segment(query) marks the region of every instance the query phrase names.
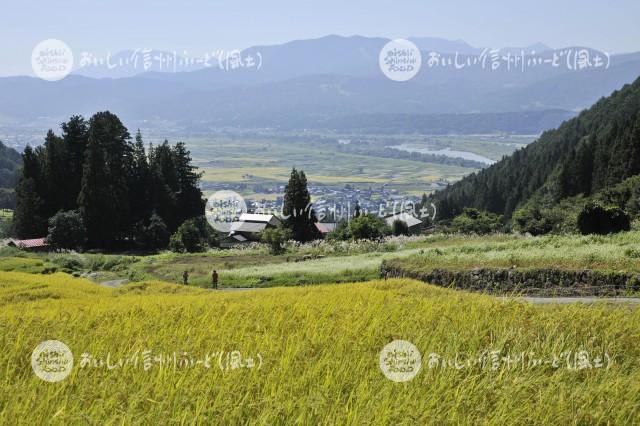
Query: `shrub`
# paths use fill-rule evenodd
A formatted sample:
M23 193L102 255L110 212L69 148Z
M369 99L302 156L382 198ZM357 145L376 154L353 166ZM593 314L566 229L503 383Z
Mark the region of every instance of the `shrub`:
M83 267L82 262L76 256L72 256L62 255L64 256L57 257L51 260L51 261L59 266L64 270L75 271L80 271Z
M261 241L269 245L270 252L275 255L282 254L285 250L285 243L290 239L292 235L291 231L287 229L275 228L268 228L261 232Z
M78 211L60 211L49 219L49 223L47 241L52 247L60 249L76 249L82 247L86 240L86 229L84 225L82 217Z
M328 233L326 239L330 241L346 241L352 238L350 229L349 224L345 219L337 224L334 230Z
M393 222L392 227L392 234L395 236L405 235L409 235L409 228L406 222L405 222L401 220L397 219Z
M168 246L170 235L165 223L159 215L154 212L149 220L149 224L145 226L144 223L138 223L135 228L135 239L137 243L144 247L152 249L161 249Z
M351 220L349 227L352 238L357 240L362 239L379 239L390 234L390 229L383 219L371 214L364 214Z
M599 234L603 235L613 233L630 230L630 216L623 210L616 206L604 206L597 202L593 201L586 204L578 216L577 223L579 229L582 234Z
M177 253L181 253L186 252L186 249L184 244L182 241L182 235L177 230L175 233L171 235L168 247L169 249L170 250Z
M502 231L504 227L502 216L496 214L483 211L473 208L465 208L461 214L453 219L451 225L453 231L465 233L486 234Z
M175 252L199 252L204 251L209 248L217 246L217 242L214 231L203 216L189 219L182 223L171 237L169 243L169 249Z

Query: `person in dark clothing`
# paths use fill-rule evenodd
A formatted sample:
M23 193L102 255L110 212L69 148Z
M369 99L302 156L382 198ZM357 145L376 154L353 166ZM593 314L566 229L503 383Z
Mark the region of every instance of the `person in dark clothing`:
M183 279L183 283L184 285L188 285L188 280L189 276L188 271L185 270L183 273L182 277Z
M211 273L211 286L213 289L217 289L218 287L218 271L217 271L214 269Z
M213 270L212 273L211 277L212 281L212 287L213 289L217 289L218 287L218 274L216 270Z

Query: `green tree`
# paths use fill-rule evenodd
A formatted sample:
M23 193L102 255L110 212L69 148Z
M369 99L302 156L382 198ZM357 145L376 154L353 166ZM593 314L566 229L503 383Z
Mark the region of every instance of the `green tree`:
M27 238L40 237L45 235L46 227L46 219L40 213L42 209L43 202L38 195L36 188L35 180L31 178L26 178L22 177L15 191L18 194L16 208L14 212L14 224L16 235L21 238Z
M215 233L203 216L189 219L182 223L171 237L169 244L169 249L176 252L201 252L217 245Z
M277 255L282 254L285 250L285 246L286 242L290 239L292 234L290 230L285 228L267 228L261 232L261 241L269 245L270 251L272 254Z
M161 223L170 235L187 219L203 216L205 203L199 186L201 175L191 163L190 154L183 142L171 147L167 141L157 147L150 146L147 153L139 130L133 144L127 129L115 115L107 111L94 114L87 122L80 116L72 116L66 123L62 123L62 137L58 137L50 129L43 144L35 149L27 146L22 157L23 163L15 193L16 213L16 231L21 236L41 236L47 233L47 220L60 210L79 210L87 229L88 247L112 248L117 244L129 244L147 241L144 232L152 232L153 246L164 240ZM2 146L0 146L0 182L3 177ZM0 192L0 203L14 195ZM151 216L156 210L158 217Z
M592 201L587 203L579 214L577 220L578 228L582 234L600 234L605 235L607 234L630 230L630 219L627 213L617 206L604 206L597 202Z
M464 208L463 213L453 218L451 226L454 231L465 233L487 234L504 230L503 217L498 215L473 208Z
M393 221L391 229L392 229L392 233L394 236L407 235L409 234L409 228L406 222L405 222L401 220L397 219Z
M86 229L81 214L77 211L60 211L49 219L49 223L47 237L47 241L52 247L60 249L78 249L83 247L86 240Z
M21 238L40 237L46 234L47 224L47 218L44 208L44 201L40 195L45 189L44 174L38 152L27 145L22 156L23 160L23 165L16 190L16 208L14 212L14 225L17 236Z
M107 111L97 113L89 120L89 137L82 178L81 191L78 198L78 204L86 226L90 245L101 247L113 247L116 242L130 232L132 227L128 180L129 172L133 167L132 147L130 141L130 135L117 116Z
M82 116L77 115L71 117L66 123L62 123L62 139L65 146L65 168L66 178L63 188L63 194L61 198L63 204L62 208L66 210L77 209L77 198L80 191L83 172L84 157L88 142L88 124Z
M365 239L379 239L390 234L391 230L384 220L372 214L363 214L358 217L351 220L349 227L352 238L356 240Z
M65 206L65 201L68 197L67 196L69 178L68 173L68 162L67 153L63 139L55 135L53 131L49 130L46 137L43 149L44 159L43 169L46 179L46 190L38 195L44 200L44 213L47 218L51 216L61 209L69 208L73 208L73 205Z
M128 179L129 195L129 201L131 208L131 214L130 223L146 222L151 216L153 209L151 194L152 178L151 172L141 133L138 129L135 138L135 142L133 147L131 168Z
M97 140L90 136L83 172L81 191L78 197L79 209L87 229L88 244L93 247L109 247L113 245L116 236L120 232L118 220L117 200L110 181L104 153Z
M546 212L534 206L527 206L515 211L512 218L513 226L516 231L523 233L528 233L535 236L549 233L553 230L554 224L552 220Z
M336 225L335 229L327 234L327 239L333 241L343 241L350 240L352 237L348 220L342 220Z
M293 167L289 181L285 189L283 208L283 214L286 218L285 222L285 226L291 230L293 239L304 242L320 238L319 232L315 226L316 216L312 208L310 195L308 190L306 177L303 171L298 171Z
M134 237L136 242L141 246L150 249L161 249L166 248L169 243L171 234L168 230L166 225L162 219L157 213L153 212L149 220L149 224L146 225L142 222L137 223L134 230Z
M173 148L172 153L177 182L177 186L176 201L179 208L177 212L177 219L180 223L185 220L204 215L205 201L199 187L199 183L202 173L196 172L196 168L191 164L192 160L190 154L183 142L178 142Z
M151 194L152 204L158 213L163 219L167 226L170 232L175 232L181 223L178 217L178 203L176 195L179 187L177 174L171 148L167 140L155 147L151 146L149 150L149 163L151 175Z

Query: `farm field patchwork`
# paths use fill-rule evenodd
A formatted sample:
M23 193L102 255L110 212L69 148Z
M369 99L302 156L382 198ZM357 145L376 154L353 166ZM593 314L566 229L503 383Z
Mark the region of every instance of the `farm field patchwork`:
M419 195L430 190L424 185L441 180L453 182L476 170L462 167L409 160L338 152L331 146L323 147L323 135L318 135L315 142L309 135L280 137L240 136L191 137L185 141L192 153L194 161L204 172L203 181L250 186L243 192L247 195L253 195L253 185L285 184L291 169L295 167L305 170L311 185L343 185L348 184L371 185L386 184L407 194ZM388 144L407 143L418 146L429 146L438 149L447 147L456 150L462 150L493 159L497 159L532 141L534 137L496 136L445 136L423 137L408 136L391 138L371 135L365 138L384 148Z

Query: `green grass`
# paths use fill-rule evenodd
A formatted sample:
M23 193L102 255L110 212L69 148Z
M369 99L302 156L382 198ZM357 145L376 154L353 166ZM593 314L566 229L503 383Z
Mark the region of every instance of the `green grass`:
M352 242L332 243L324 241L290 248L284 255L274 256L263 246L251 246L244 249L218 250L194 254L163 253L155 255L135 256L100 254L87 254L25 253L10 249L0 254L0 270L34 272L50 271L54 268L71 273L99 272L97 280L127 279L135 281L146 280L158 280L176 283L182 281L182 273L186 270L190 273L189 284L203 287L209 286L211 270L216 269L220 275L219 285L223 287L268 287L369 280L378 277L382 260L404 269L424 273L436 268L460 270L479 268L510 268L515 266L519 269L550 268L570 270L589 269L640 272L640 231L633 231L610 236L559 236L527 237L515 235L472 236L454 235L436 235L424 237L393 238L384 243L366 242Z
M435 268L442 268L458 270L481 268L509 268L514 266L520 269L535 268L553 268L567 270L594 269L609 271L621 271L640 272L640 232L634 231L608 236L548 236L540 237L500 236L483 238L479 237L455 237L426 247L418 253L392 262L394 265L417 272L428 272Z
M134 283L114 291L61 273L43 276L0 272L0 370L0 423L9 424L384 424L632 424L640 417L637 396L640 392L640 310L607 305L542 307L441 289L408 280L371 281L367 283L237 292L215 292L156 282ZM427 367L430 352L452 359L458 354L476 355L485 350L514 355L525 351L543 359L585 349L592 357L606 353L615 360L609 369L572 370L545 365L532 368L500 368L436 369ZM211 352L240 350L244 357L262 355L263 366L223 371L219 367L174 369L155 366L148 372L130 365L114 370L78 366L84 353L114 361L148 349L158 353L186 352L197 359ZM411 382L397 383L387 380L380 371L377 358L381 349L395 338L412 341L423 354L423 368ZM33 374L30 363L31 352L41 341L52 339L64 341L75 355L75 365L69 377L58 383L44 383Z
M13 210L9 209L0 209L0 220L5 220L14 218L13 217Z
M57 270L56 266L41 259L37 258L15 257L0 257L0 271L11 271L31 273L45 273Z

